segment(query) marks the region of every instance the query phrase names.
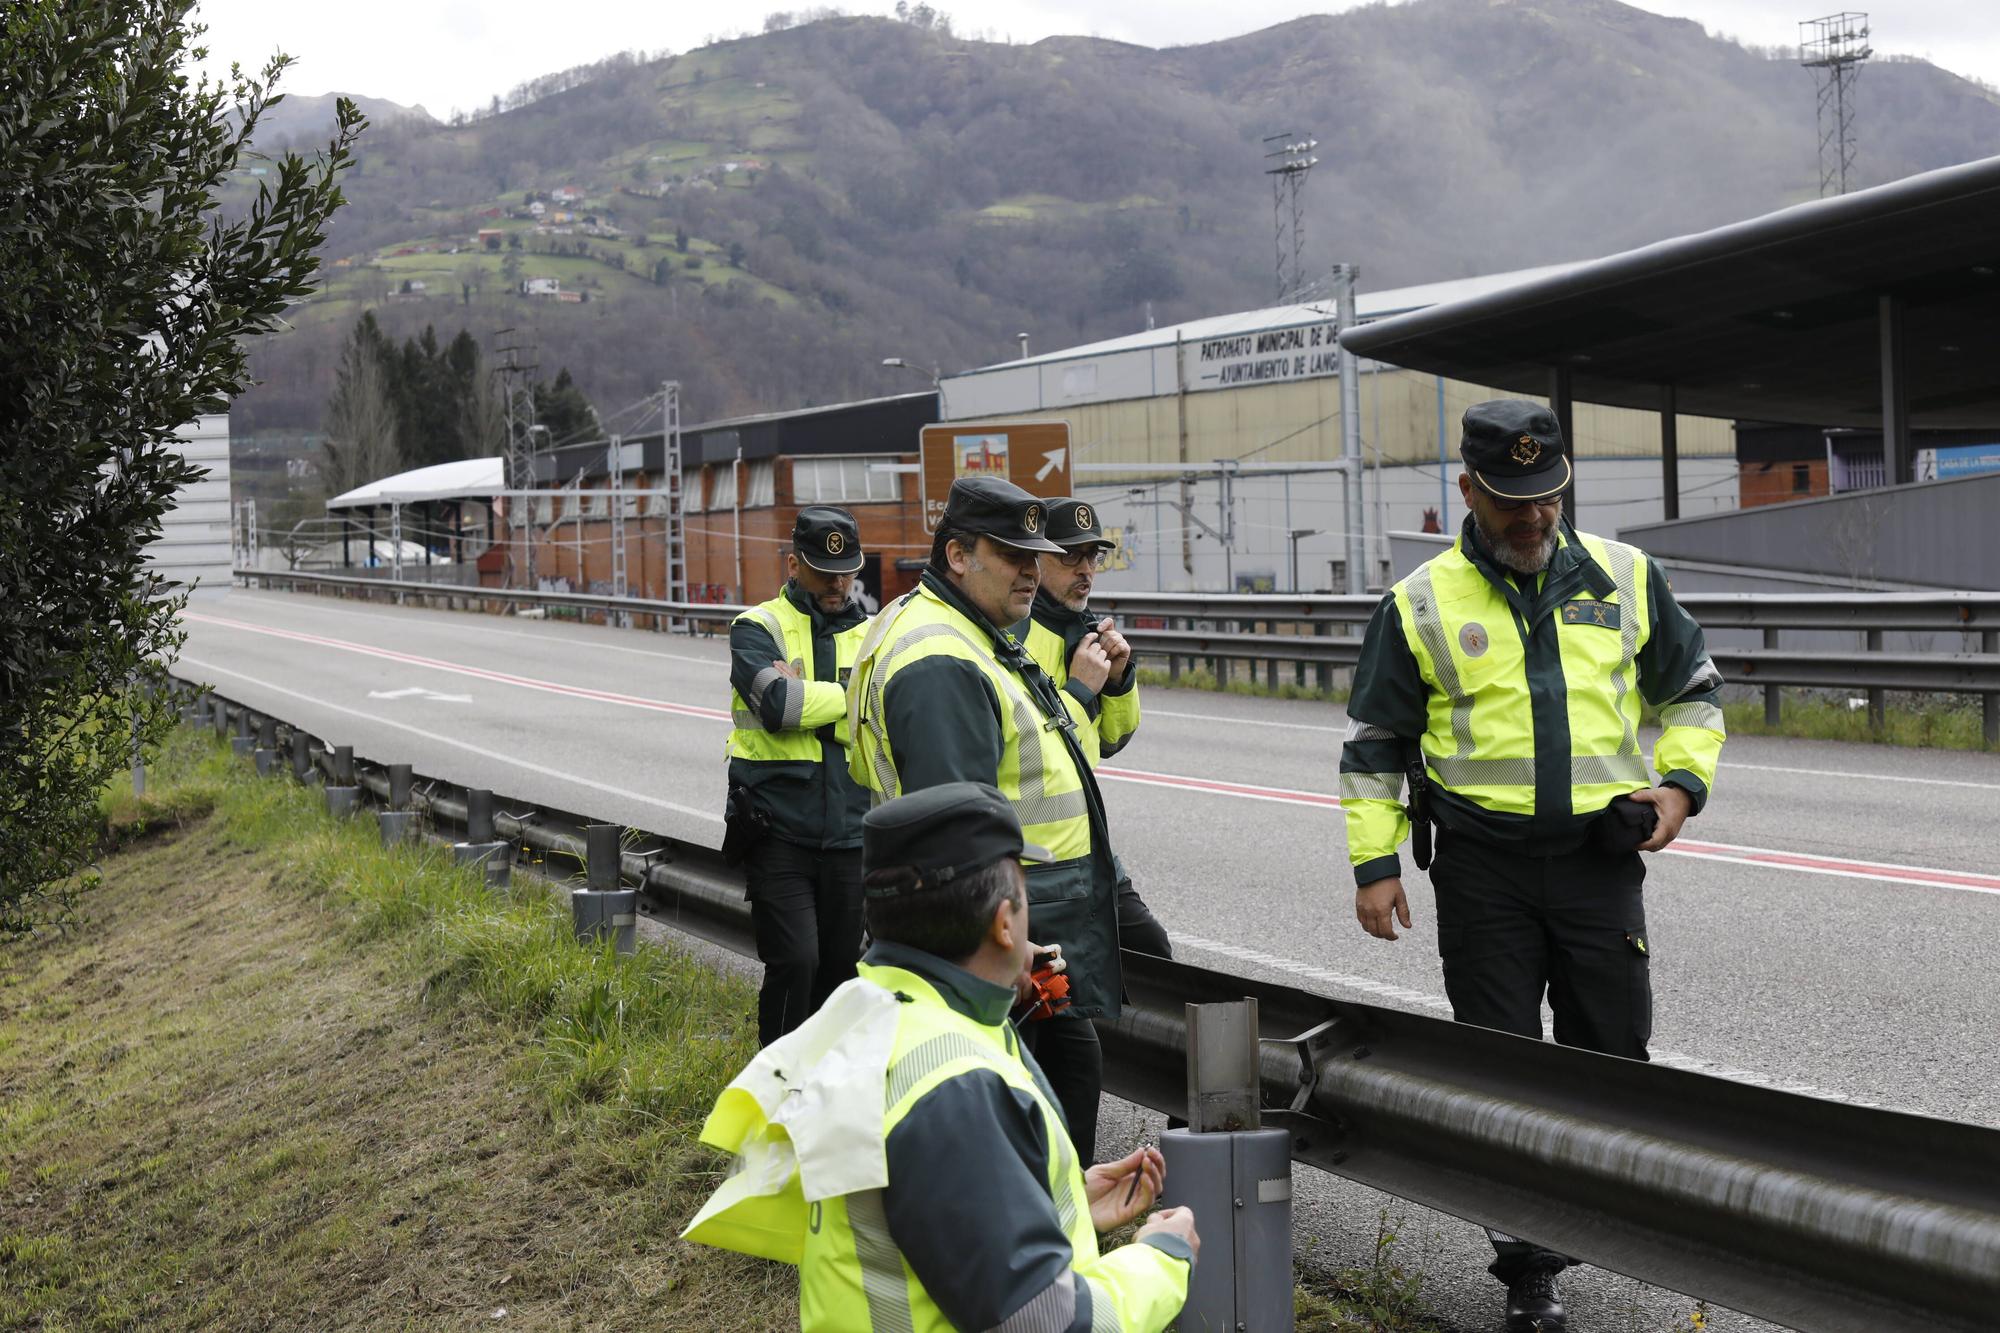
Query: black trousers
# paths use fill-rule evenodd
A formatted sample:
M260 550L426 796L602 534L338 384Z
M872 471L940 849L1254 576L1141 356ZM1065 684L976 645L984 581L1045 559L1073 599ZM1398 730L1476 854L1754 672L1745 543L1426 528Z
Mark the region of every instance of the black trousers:
M1608 855L1589 848L1550 857L1529 856L1441 830L1430 877L1436 894L1438 936L1447 994L1456 1020L1540 1040L1543 996L1553 1012L1553 1033L1558 1044L1645 1061L1652 1024L1649 960L1642 892L1646 869L1639 852ZM1497 1253L1491 1273L1509 1286L1531 1267L1566 1267L1573 1259L1489 1229Z
M1103 1056L1094 1025L1089 1019L1065 1014L1019 1025L1022 1042L1041 1068L1063 1114L1082 1167L1094 1164L1097 1126L1103 1079Z
M760 1044L767 1045L802 1024L838 986L855 975L862 933L862 863L860 849L825 851L766 837L750 850L745 867L756 948L765 970L759 995L758 1018Z

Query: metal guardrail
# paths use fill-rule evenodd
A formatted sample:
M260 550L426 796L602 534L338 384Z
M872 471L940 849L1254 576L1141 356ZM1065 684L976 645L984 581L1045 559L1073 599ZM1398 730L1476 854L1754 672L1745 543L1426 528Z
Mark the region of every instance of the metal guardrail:
M1708 628L1761 628L1765 646L1757 649L1714 649L1712 655L1731 684L1764 687L1766 723L1778 725L1784 686L1867 690L1871 721L1882 723L1887 690L1982 694L1986 742L2000 744L2000 594L1963 592L1864 594L1686 594L1677 600ZM1356 664L1361 642L1353 627L1365 624L1380 600L1377 596L1189 593L1096 593L1091 605L1124 618L1124 633L1137 652L1165 662L1176 680L1184 663L1263 662L1268 686L1277 686L1280 662L1294 663L1301 685L1310 666L1321 690L1331 687L1331 670ZM740 614L742 606L528 590L482 588L285 571L238 571L238 576L267 586L321 588L418 600L535 606L650 619L656 628L701 626L709 632ZM1980 634L1982 652L1880 652L1883 632ZM1845 631L1865 634L1870 650L1856 653L1787 649L1779 645L1780 631ZM1139 626L1139 617L1160 620L1161 626ZM1298 633L1276 633L1279 625L1296 626Z
M1554 1045L1129 952L1123 957L1129 1000L1119 1020L1101 1023L1107 1091L1158 1111L1185 1113L1186 1005L1256 997L1261 1021L1264 1124L1289 1130L1298 1161L1555 1248L1590 1263L1790 1326L1834 1333L1966 1333L1993 1329L2000 1306L2000 1130L1816 1099ZM641 889L648 915L692 935L755 956L742 881L711 848L635 830L621 855L622 879ZM512 841L576 863L584 849L585 816L496 795L495 830ZM436 825L463 827L467 803L461 787L419 776L412 796ZM247 706L212 696L250 732L273 734ZM361 785L386 797L387 769L357 760ZM319 766L330 771L326 744L308 736Z

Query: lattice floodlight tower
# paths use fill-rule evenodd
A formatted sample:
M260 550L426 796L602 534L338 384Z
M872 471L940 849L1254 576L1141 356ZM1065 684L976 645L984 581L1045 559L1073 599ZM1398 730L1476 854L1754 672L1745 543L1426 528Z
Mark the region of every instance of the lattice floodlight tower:
M1276 298L1281 303L1303 283L1303 208L1302 191L1309 172L1319 159L1311 153L1318 145L1318 139L1286 132L1264 138L1265 160L1271 163L1264 171L1272 180L1273 198Z
M506 327L495 331L497 341L496 349L500 363L491 372L500 380L506 437L505 488L512 493L533 489L534 459L538 431L547 434L535 421L534 384L539 367L533 331ZM508 586L536 587L533 500L517 493L508 495L510 576Z
M1800 64L1814 72L1817 86L1817 115L1821 196L1846 193L1855 155L1853 89L1862 65L1872 54L1868 17L1865 12L1844 12L1801 22Z

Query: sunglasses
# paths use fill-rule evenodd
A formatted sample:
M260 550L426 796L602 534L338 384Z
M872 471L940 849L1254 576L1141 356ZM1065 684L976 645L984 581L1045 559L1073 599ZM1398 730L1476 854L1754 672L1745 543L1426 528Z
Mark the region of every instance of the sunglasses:
M1055 557L1056 562L1064 568L1079 569L1087 565L1094 570L1103 571L1107 566L1111 551L1102 547L1092 550L1079 549L1065 552Z

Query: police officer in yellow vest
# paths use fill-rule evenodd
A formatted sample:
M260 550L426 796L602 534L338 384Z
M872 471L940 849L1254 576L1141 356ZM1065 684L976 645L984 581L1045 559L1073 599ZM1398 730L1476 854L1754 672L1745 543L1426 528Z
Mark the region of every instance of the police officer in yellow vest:
M720 1096L701 1137L736 1158L730 1176L688 1226L688 1239L799 1265L804 1333L940 1333L951 1328L1023 1333L1158 1333L1179 1313L1199 1246L1192 1213L1184 1207L1157 1212L1120 1249L1100 1254L1096 1236L1144 1215L1164 1182L1164 1162L1153 1148L1083 1171L1044 1078L1006 1018L1029 967L1032 925L1021 856L1046 862L1051 853L1025 843L1012 803L990 784L948 783L891 801L866 816L867 924L873 943L859 970L806 1025L765 1050Z
M1090 611L1088 602L1096 577L1117 544L1105 535L1095 506L1071 496L1048 501L1047 535L1063 552L1040 556L1040 583L1029 619L1013 632L1064 695L1064 701L1078 722L1077 733L1092 767L1126 747L1139 727L1140 711L1136 665L1131 648L1111 618ZM1121 947L1171 958L1170 938L1134 887L1121 862L1117 895L1117 914Z
M845 686L864 635L866 616L854 596L854 577L864 562L855 519L839 507L811 506L799 510L787 562L788 580L778 596L745 612L733 622L730 633L733 730L729 737L729 831L724 852L744 860L757 947L765 969L759 997L759 1035L765 1045L797 1026L853 974L861 937L861 821L870 799L849 773Z
M1721 680L1696 622L1675 603L1664 572L1639 549L1575 530L1561 520L1561 500L1572 479L1556 417L1531 401L1499 400L1475 404L1463 416L1459 486L1470 513L1455 545L1394 586L1372 617L1356 673L1339 776L1360 925L1385 941L1412 924L1396 848L1410 835L1423 869L1432 821L1439 829L1431 876L1446 989L1456 1020L1540 1039L1545 993L1558 1043L1645 1060L1652 1022L1641 852L1663 849L1707 801L1724 739ZM1507 1328L1547 1332L1566 1327L1554 1276L1570 1259L1496 1232L1493 1274L1509 1287ZM1653 750L1656 786L1638 744L1642 702L1657 708L1663 730ZM1412 778L1416 828L1401 800L1406 773Z
M1046 538L1047 503L994 476L955 481L918 589L885 607L870 626L848 691L854 777L886 799L955 780L994 783L1013 804L1030 841L1050 851L1028 866L1028 891L1042 945L1059 945L1067 958L1072 1001L1069 1011L1027 1025L1023 1034L1055 1089L1074 1141L1087 1157L1094 1149L1103 1062L1091 1016L1116 1016L1122 991L1115 899L1119 873L1110 845L1103 804L1064 696L1007 629L1027 617L1039 582L1038 554L1063 552Z
M1095 577L1117 545L1105 535L1095 507L1082 499L1062 498L1048 501L1047 535L1063 552L1040 556L1041 580L1029 619L1014 631L1032 656L1091 723L1078 731L1092 764L1118 753L1131 739L1140 723L1136 668L1131 648L1110 617L1091 613L1088 604Z

